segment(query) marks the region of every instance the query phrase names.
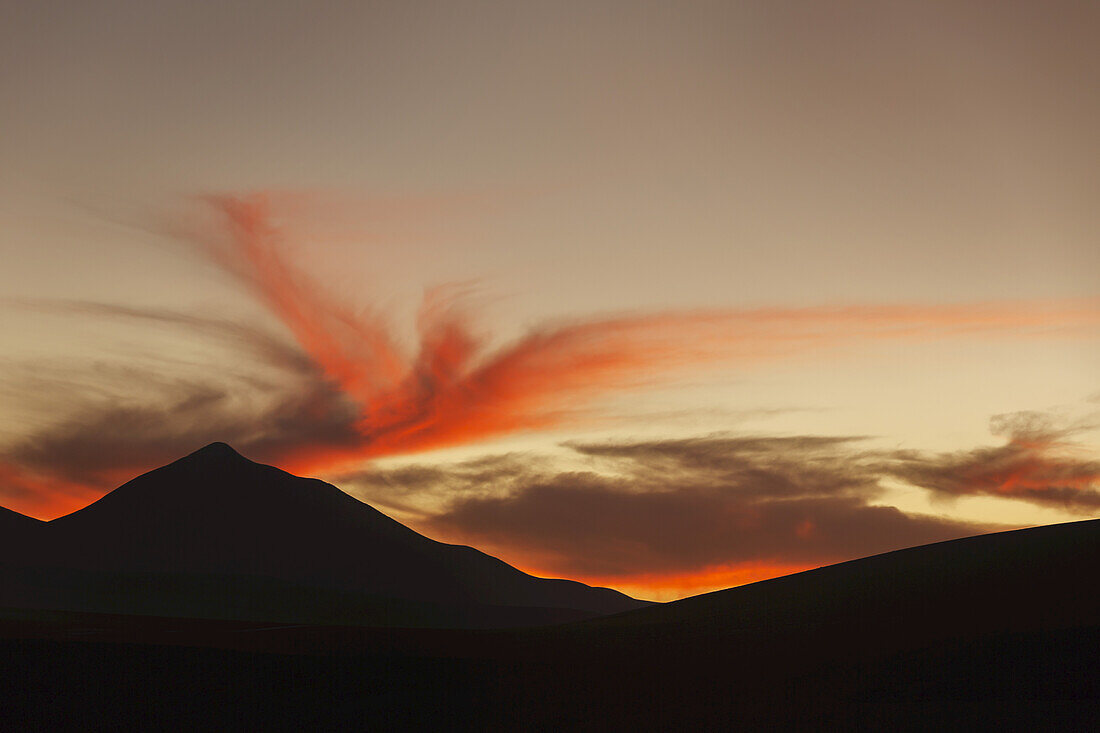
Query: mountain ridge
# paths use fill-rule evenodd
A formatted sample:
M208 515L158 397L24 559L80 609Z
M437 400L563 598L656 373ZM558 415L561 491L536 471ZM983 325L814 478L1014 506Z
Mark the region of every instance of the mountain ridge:
M53 569L56 583L87 584L88 578L117 576L153 578L240 577L265 587L261 594L270 608L274 584L287 584L336 597L350 592L378 599L398 599L441 608L450 606L560 609L581 617L613 613L647 605L618 592L567 580L536 578L472 547L438 542L418 533L325 481L301 477L248 459L220 441L132 479L86 507L43 524L28 548L29 559L20 564ZM135 605L146 607L139 591L132 590ZM71 610L81 610L79 594L73 594Z

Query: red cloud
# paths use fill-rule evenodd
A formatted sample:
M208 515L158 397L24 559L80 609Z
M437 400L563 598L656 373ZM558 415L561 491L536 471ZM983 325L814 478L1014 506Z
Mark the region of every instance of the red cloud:
M1094 514L1100 506L1100 462L1090 456L1088 450L1071 439L1075 432L1089 429L1091 424L1060 426L1040 413L1016 413L994 417L992 423L993 432L1007 436L1005 445L937 455L902 452L886 469L898 477L944 496L985 495L1024 500L1034 503L1055 506L1079 513Z
M419 342L415 354L404 351L380 315L354 310L296 269L280 252L283 234L272 222L266 197L259 195L247 198L219 197L210 199L228 223L230 239L207 247L219 263L249 285L273 310L326 375L360 406L357 428L362 439L356 447L304 446L274 458L300 470L324 469L349 460L420 451L468 443L515 432L557 426L578 417L577 407L585 400L642 384L639 380L726 359L742 363L831 347L861 338L900 338L920 340L980 332L1025 335L1080 332L1100 325L1100 302L1094 299L1048 303L999 303L953 306L867 306L705 311L624 316L538 327L511 344L493 350L475 334L455 295L442 288L427 293L418 318Z

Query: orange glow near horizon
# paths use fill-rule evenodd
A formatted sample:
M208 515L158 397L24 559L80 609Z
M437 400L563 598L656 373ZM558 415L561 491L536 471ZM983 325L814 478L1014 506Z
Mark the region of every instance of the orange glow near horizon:
M43 476L8 463L0 462L0 485L6 489L4 507L37 519L48 521L81 509L101 497L106 491L102 489L67 480L54 475Z
M677 573L644 573L628 575L606 576L578 574L566 574L534 568L521 563L515 566L530 574L540 577L565 577L594 586L609 587L636 598L664 602L753 583L809 570L836 562L830 559L824 559L819 562L803 564L790 564L762 561L723 565Z

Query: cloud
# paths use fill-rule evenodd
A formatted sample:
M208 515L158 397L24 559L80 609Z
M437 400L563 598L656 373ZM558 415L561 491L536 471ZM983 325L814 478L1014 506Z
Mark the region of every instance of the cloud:
M380 312L360 305L307 276L286 254L303 201L260 196L207 198L205 218L189 229L189 240L265 304L287 330L283 334L231 319L155 309L83 302L17 303L82 317L122 319L160 329L181 329L206 343L231 348L236 356L199 366L152 355L127 363L11 368L1 389L40 401L38 415L52 416L0 451L0 460L33 473L102 489L214 440L228 441L255 458L301 473L332 473L372 459L471 444L519 432L582 426L607 419L600 409L601 398L648 387L704 367L752 367L792 358L816 358L862 341L900 339L913 342L952 337L1074 337L1095 333L1100 323L1100 300L983 303L947 306L883 305L740 309L626 314L536 324L511 341L497 340L477 329L467 287L449 286L427 290L418 314L415 341L410 348Z
M152 326L186 330L212 340L249 352L263 363L303 376L315 377L318 373L312 360L299 347L282 336L260 326L226 318L213 317L161 308L136 307L90 301L0 298L0 305L73 316L123 320L142 323Z
M25 424L23 433L0 449L0 496L7 507L49 519L80 507L137 474L173 460L213 440L228 441L258 460L277 462L303 444L354 445L360 439L355 427L357 412L343 393L335 389L297 345L260 327L228 320L158 309L144 309L85 302L7 301L7 305L86 317L119 319L170 330L177 341L182 334L197 337L206 356L201 362L139 354L134 360L3 363L0 393L7 405L24 405L29 414L49 417ZM208 347L216 342L229 350L222 357Z
M229 440L253 457L263 460L284 454L304 442L321 441L334 445L357 440L353 427L354 415L341 395L320 384L265 396L260 386L223 376L220 382L174 377L151 378L145 370L98 368L98 392L85 395L81 402L65 405L69 413L62 419L30 433L3 451L7 460L73 481L108 488L138 472L172 460L216 439ZM141 393L138 399L126 395L128 389Z
M70 482L53 474L44 476L39 472L22 465L0 460L0 500L5 506L24 514L41 518L50 518L85 505L98 498L101 492L86 484Z
M984 495L1059 507L1091 515L1100 507L1100 466L1072 438L1096 426L1089 416L1073 420L1054 412L1019 412L992 417L991 431L1008 439L1004 445L950 453L869 448L862 437L717 435L690 439L564 444L572 453L557 458L511 454L446 465L410 465L390 470L369 470L335 479L363 499L392 507L428 534L483 547L532 572L576 578L653 596L677 597L894 549L1003 529L1007 526L904 512L888 504L882 481L899 479L941 497Z
M925 488L944 498L974 495L983 495L1022 500L1037 504L1054 506L1082 514L1095 514L1100 508L1100 461L1090 456L1087 450L1073 441L1073 435L1092 429L1095 425L1089 418L1066 424L1047 412L1018 412L992 417L991 432L1006 437L1005 445L945 453L897 452L887 458L882 470L914 485Z
M415 466L344 477L340 482L368 500L378 496L418 497L421 508L438 500L438 511L423 514L419 526L437 535L491 549L528 570L628 587L675 588L697 591L899 548L984 532L998 527L904 512L875 502L883 495L877 456L859 449L860 438L713 436L704 438L644 442L571 444L575 458L591 461L586 470L556 470L551 460L527 461L517 454L446 466Z
M506 434L571 425L593 417L592 405L600 397L649 385L699 367L726 364L745 365L836 349L859 340L891 338L917 341L954 336L993 335L1020 337L1092 334L1100 324L1100 299L1040 302L1010 302L944 306L845 306L791 309L775 308L631 314L537 325L510 343L495 343L478 332L463 298L465 290L451 286L427 291L417 318L417 347L407 351L386 320L376 311L354 307L300 271L285 255L287 231L268 196L261 194L248 197L210 197L206 200L221 216L219 226L195 238L204 252L258 296L277 315L321 372L359 407L359 445L343 454L329 446L304 447L285 459L303 470L331 469L333 464L479 442Z

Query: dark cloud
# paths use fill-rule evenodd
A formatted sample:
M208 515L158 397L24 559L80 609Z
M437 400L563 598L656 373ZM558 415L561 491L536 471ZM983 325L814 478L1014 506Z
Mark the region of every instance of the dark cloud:
M1073 436L1096 425L1090 418L1071 420L1055 413L1020 412L992 417L991 432L1006 439L1003 445L948 453L870 449L857 437L796 436L792 437L716 436L677 440L567 444L581 470L563 470L561 463L514 454L445 466L411 466L344 477L345 483L369 500L395 501L418 514L425 530L492 549L541 569L570 576L609 579L658 574L669 576L748 563L809 566L1006 527L907 513L884 503L882 479L899 479L943 497L987 495L1093 513L1100 505L1100 463L1083 455Z
M1008 439L1004 445L946 453L896 452L885 459L882 470L896 477L946 498L970 495L987 495L1054 506L1078 513L1093 514L1100 508L1100 462L1088 456L1083 448L1074 442L1074 436L1095 427L1095 416L1070 421L1050 413L1027 411L994 416L991 420L991 431Z
M700 481L734 487L744 496L757 492L770 498L851 494L865 496L878 491L874 474L858 460L853 445L861 441L858 437L795 436L791 437L711 437L630 443L566 444L578 453L603 460L604 467L627 475L633 485L654 487L674 485L685 480Z
M309 446L342 447L361 440L355 428L356 409L297 346L260 327L225 319L159 309L143 309L84 302L22 302L15 304L50 311L124 320L192 335L207 356L200 364L142 354L135 362L5 363L2 387L6 399L34 403L33 413L53 418L27 428L16 440L0 449L0 457L13 477L1 491L16 498L25 491L14 477L31 472L44 478L35 485L47 487L66 483L108 489L137 472L166 463L214 440L228 441L253 458L276 462ZM217 344L229 357L221 358L209 348Z
M304 376L318 375L317 368L310 358L296 345L275 333L257 325L228 319L183 312L160 308L134 307L88 301L62 300L3 299L0 304L50 313L113 319L142 323L149 326L186 330L203 337L219 341L236 349L250 352L265 364Z
M878 458L858 448L858 439L817 437L710 437L682 440L570 445L577 455L594 461L591 471L554 471L551 462L527 463L517 455L460 464L454 467L412 467L349 478L361 494L404 492L423 495L433 493L444 506L422 521L432 531L538 564L540 569L573 577L626 578L637 575L688 574L711 567L755 563L809 566L987 531L993 526L904 513L893 507L874 504L880 495Z
M1085 456L1073 436L1096 426L1091 418L1071 420L1056 413L1020 412L992 417L990 430L1007 441L1002 445L948 453L868 449L858 437L711 437L658 441L568 444L577 457L589 461L587 471L555 471L551 464L526 465L516 456L447 468L409 467L373 478L412 494L435 493L442 508L424 520L427 527L448 536L533 559L549 570L575 576L611 578L639 573L683 573L742 563L817 564L1002 528L933 516L909 514L883 504L882 479L899 479L941 497L988 495L1094 514L1100 506L1100 463ZM370 482L358 484L369 494Z
M143 400L132 402L109 397L89 397L78 405L69 404L66 418L30 433L2 451L8 461L107 489L133 472L161 465L214 440L228 441L255 459L272 460L308 444L339 445L355 441L354 410L344 404L343 396L319 384L305 392L295 391L271 395L248 394L245 387L228 380L222 383L182 379L160 380L155 384L146 378L142 384ZM126 370L120 370L118 388L135 375Z
M433 526L487 543L555 559L553 570L570 576L609 577L659 573L689 573L713 566L759 561L787 565L813 565L976 533L988 528L939 518L909 516L892 507L872 506L856 497L818 497L794 499L748 499L726 488L693 486L675 491L633 492L589 474L562 474L507 497L462 500L433 522Z

